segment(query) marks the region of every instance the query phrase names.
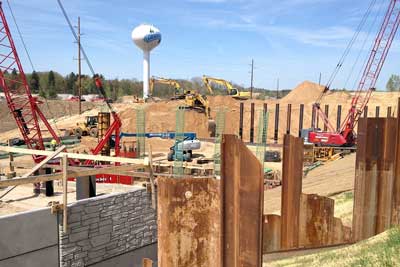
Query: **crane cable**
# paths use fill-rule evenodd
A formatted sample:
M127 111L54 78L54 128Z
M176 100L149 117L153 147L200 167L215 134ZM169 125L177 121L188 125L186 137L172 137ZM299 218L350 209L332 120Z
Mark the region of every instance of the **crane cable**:
M77 43L78 41L79 43L79 39L66 12L66 11L61 2L61 0L57 0L58 3L66 20L71 31ZM88 66L94 78L97 75L82 45L81 46L81 51ZM106 93L104 89L105 88L99 88L97 85L96 87L97 89L100 94L105 98L105 102L107 106L111 112L114 112L112 107L108 101L106 101L107 97Z
M373 29L375 26L379 16L383 8L383 4L382 2L379 8L379 11L377 12L365 38L363 41L362 47L361 47L357 57L353 65L349 74L343 87L345 89L347 86L350 80L353 75L355 68L358 64L360 60L363 51L364 51L367 41L369 40L372 33ZM359 79L356 79L352 88L354 88ZM358 76L361 76L361 72L362 72L364 68L361 68L360 70L360 74L356 77L358 78ZM368 59L367 57L366 62Z
M360 68L360 70L358 74L358 78L354 81L353 87L356 91L357 88L356 87L361 79L362 76L368 62L369 58L369 54L368 53L365 57L365 60L362 68ZM384 6L382 2L379 10L376 15L375 19L372 26L371 27L371 32L375 24L378 20L378 18L379 14L383 13L384 9ZM372 50L374 46L374 43L372 43L369 51L373 51Z
M371 0L371 1L367 10L364 15L353 36L345 50L336 67L330 77L326 86L326 88L330 88L337 75L341 69L346 59L358 37L366 22L372 10L376 3L376 0Z
M10 13L12 17L18 33L22 43L27 56L31 66L32 70L32 71L36 71L32 60L28 49L25 41L19 27L15 16L11 5L9 1L10 0L7 0L7 3L10 10ZM61 135L61 132L57 125L56 120L56 118L52 112L50 107L46 98L44 98L48 111L50 115L53 119L53 123L56 129L59 136ZM39 82L38 87L39 85L39 89L43 90Z
M29 53L25 42L22 36L22 34L18 25L13 11L10 4L9 0L7 0L7 3L10 10L10 13L12 17L16 27L18 33L21 39L24 49L26 53L31 66L34 71L34 66L33 64Z

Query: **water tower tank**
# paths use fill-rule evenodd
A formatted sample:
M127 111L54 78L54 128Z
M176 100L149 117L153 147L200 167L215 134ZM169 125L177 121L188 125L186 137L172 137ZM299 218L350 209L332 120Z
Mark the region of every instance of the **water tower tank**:
M144 57L143 62L143 97L144 99L148 98L148 94L150 74L150 51L160 44L161 40L161 33L157 28L152 25L142 24L135 28L132 32L131 36L133 41L143 52Z

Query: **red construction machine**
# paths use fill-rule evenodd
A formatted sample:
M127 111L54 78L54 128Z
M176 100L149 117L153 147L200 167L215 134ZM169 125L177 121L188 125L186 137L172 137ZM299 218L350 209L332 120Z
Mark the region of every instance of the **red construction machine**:
M382 68L400 23L400 0L390 0L389 6L379 32L376 38L360 82L356 91L354 94L348 114L339 129L335 130L325 114L320 107L320 103L323 96L330 89L327 86L324 91L313 106L314 117L319 116L328 130L325 132L316 130L314 121L312 128L308 134L308 141L317 145L326 146L354 146L356 142L355 128L360 117L363 113L367 105L371 95L374 90Z
M33 97L22 66L3 10L2 4L0 1L0 89L4 92L8 107L16 122L26 145L30 149L44 150L45 148L42 134L43 130L47 130L58 144L61 144L60 139L43 114L38 106L39 102L37 98ZM113 122L103 138L99 142L97 146L91 151L94 155L99 154L105 145L111 138L114 133L115 137L115 153L118 157L120 148L119 143L121 121L116 112L112 112ZM107 99L100 77L94 77L96 86L105 99ZM37 163L41 162L44 158L44 156L33 155L33 160ZM87 160L84 165L92 165L93 161ZM14 69L17 73L17 75L10 74ZM113 109L108 102L106 103L111 111ZM70 164L79 164L75 162L70 161ZM40 120L43 124L43 127L40 123Z

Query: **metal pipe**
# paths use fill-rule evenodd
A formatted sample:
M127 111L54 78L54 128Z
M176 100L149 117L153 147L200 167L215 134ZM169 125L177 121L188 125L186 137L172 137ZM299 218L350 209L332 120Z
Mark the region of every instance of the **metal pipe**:
M340 129L341 123L341 118L342 106L340 105L338 105L337 112L337 131L341 130Z
M250 121L251 119L250 134L250 143L254 143L254 118L255 104L253 103L251 103L251 116Z
M239 127L239 135L241 140L243 140L243 120L244 108L244 104L242 101L240 104L240 110Z
M279 121L279 104L276 104L275 111L275 121L274 138L274 143L277 144L278 142L278 137Z
M327 119L329 116L329 105L325 105L325 113ZM327 130L327 126L324 122L324 132L328 131Z
M303 128L304 112L304 104L300 104L299 122L299 132L298 134L300 138L301 136L301 135Z
M287 126L286 133L289 134L290 134L291 130L291 115L292 105L290 104L288 104L287 109Z

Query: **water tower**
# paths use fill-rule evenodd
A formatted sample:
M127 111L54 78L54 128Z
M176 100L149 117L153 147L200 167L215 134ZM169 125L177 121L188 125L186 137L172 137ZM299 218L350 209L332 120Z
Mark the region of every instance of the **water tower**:
M152 25L142 24L135 28L132 32L131 36L133 41L143 52L143 99L147 99L149 90L150 68L150 51L160 44L161 40L161 33L157 28Z

